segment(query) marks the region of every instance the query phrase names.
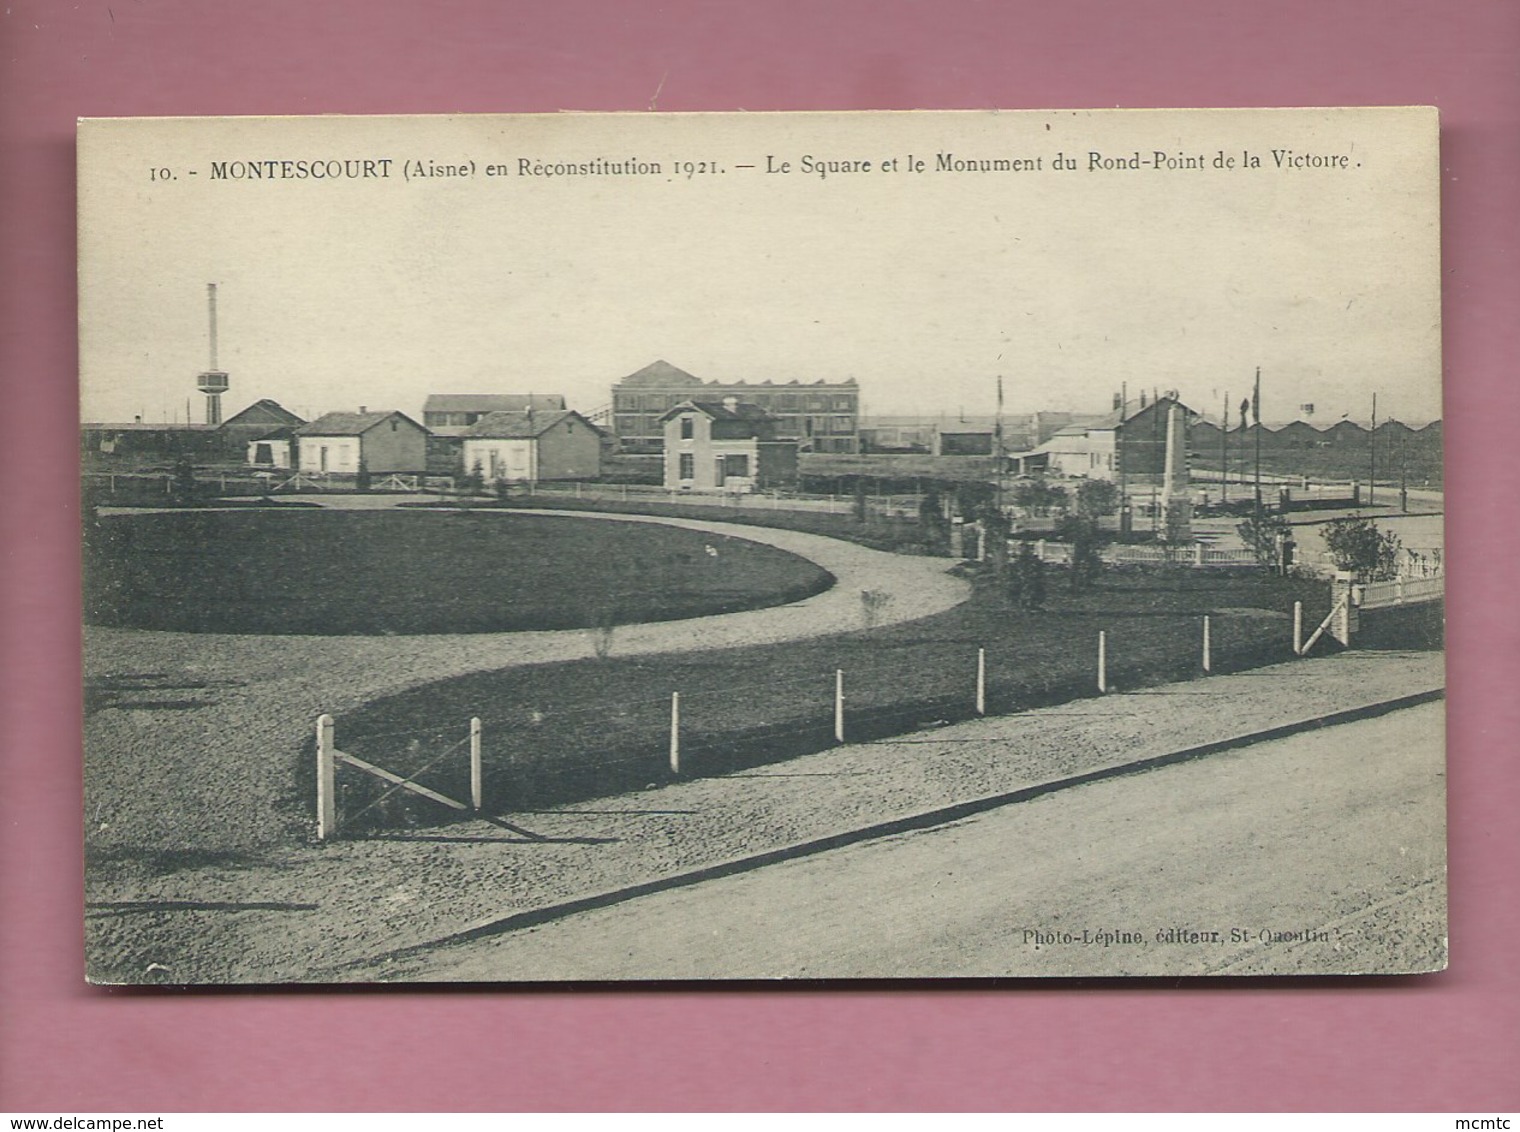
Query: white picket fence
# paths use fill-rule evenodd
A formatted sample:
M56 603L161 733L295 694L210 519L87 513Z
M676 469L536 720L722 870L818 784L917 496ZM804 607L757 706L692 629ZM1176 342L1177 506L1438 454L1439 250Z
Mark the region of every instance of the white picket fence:
M1423 577L1403 577L1387 581L1363 583L1355 587L1353 591L1358 608L1369 610L1444 599L1444 574L1435 574Z
M1256 555L1248 549L1211 547L1201 542L1178 546L1144 545L1109 545L1098 551L1104 562L1111 565L1170 565L1196 567L1254 568L1259 565ZM1071 544L1042 540L1032 540L1033 551L1044 563L1062 565L1070 564L1072 556ZM1021 551L1021 540L1009 540L1010 557Z

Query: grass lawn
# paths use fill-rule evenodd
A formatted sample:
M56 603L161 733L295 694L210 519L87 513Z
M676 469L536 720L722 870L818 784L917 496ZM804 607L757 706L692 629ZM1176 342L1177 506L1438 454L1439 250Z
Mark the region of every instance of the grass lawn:
M666 780L670 693L681 692L684 772L718 773L813 752L832 744L834 671L845 671L847 739L857 741L972 717L977 648L987 649L988 712L999 713L1095 694L1097 631L1107 630L1109 687L1123 689L1190 677L1200 672L1201 615L1211 613L1213 670L1229 672L1289 658L1293 601L1302 599L1309 627L1329 611L1326 585L1263 575L1183 570L1160 573L1109 573L1089 592L1069 593L1062 573L1051 573L1050 600L1041 612L1012 609L989 585L979 585L973 600L946 613L902 624L809 640L683 655L620 657L591 660L472 674L376 701L337 720L337 746L458 798L468 798L466 736L471 715L483 718L486 805L512 810L618 793ZM430 803L400 795L375 808L376 788L357 774L340 775L348 814L372 805L356 825L434 821L446 815Z
M456 633L578 628L602 624L677 619L789 603L822 591L834 582L828 572L793 554L740 539L648 524L493 513L274 511L251 509L239 512L201 511L104 516L86 541L85 618L93 624L191 632L342 635Z
M512 498L504 502L474 502L470 507L482 509L543 509L633 514L692 519L800 531L848 541L872 548L901 553L932 553L925 543L924 529L917 520L890 518L872 514L862 521L851 514L798 510L764 510L760 504L720 506L639 499L625 501L614 499L582 500L556 495L536 495Z

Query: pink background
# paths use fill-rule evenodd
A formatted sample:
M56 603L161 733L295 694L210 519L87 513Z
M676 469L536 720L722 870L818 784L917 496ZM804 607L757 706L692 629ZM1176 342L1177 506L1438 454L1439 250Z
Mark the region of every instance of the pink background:
M1513 1110L1520 1107L1520 1018L1515 951L1520 935L1516 570L1513 470L1520 206L1520 5L1507 0L1324 0L1232 5L1206 0L887 3L489 2L90 0L70 4L8 0L0 19L0 373L10 427L1 446L4 616L0 655L0 1109L29 1111L337 1109L805 1108ZM76 554L73 120L78 116L646 109L658 87L660 110L1437 104L1443 111L1450 596L1451 971L1416 980L759 990L142 993L93 991L82 983Z

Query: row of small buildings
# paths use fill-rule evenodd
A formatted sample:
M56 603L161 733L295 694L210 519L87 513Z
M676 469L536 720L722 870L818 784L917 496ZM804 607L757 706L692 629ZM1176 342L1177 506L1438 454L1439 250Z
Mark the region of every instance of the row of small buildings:
M660 359L613 384L609 407L582 415L556 394L432 394L426 399L420 422L400 410L333 412L308 422L268 398L217 424L85 424L81 431L86 460L148 462L181 459L318 473L477 475L486 482L596 479L613 451L658 457L666 486L684 489L742 491L796 482L799 453L854 455L924 453L937 457L1002 455L1008 471L1115 480L1159 475L1172 393L1119 405L1108 414L1036 413L997 418L899 417L862 422L856 382L706 382ZM1440 451L1440 421L1417 430L1387 421L1374 433L1349 420L1320 430L1300 420L1277 429L1257 425L1227 431L1185 406L1188 455L1203 465L1240 459L1245 450L1260 445L1266 457L1406 444Z
M448 407L435 413L446 422L429 427L401 411L360 409L355 412L330 412L309 422L270 399L261 400L217 425L117 424L84 424L82 442L87 463L94 457L142 463L183 459L208 463L243 463L270 470L288 469L319 473L357 474L361 466L371 474L421 473L440 468L448 475L480 465L484 477L524 479L590 477L598 474L605 433L580 414L564 408L562 397L529 398L513 395L453 398L447 395L434 399ZM461 400L473 406L467 413L452 407ZM430 408L423 419L436 416Z
M445 474L473 474L488 484L597 479L611 439L603 429L553 396L485 395L438 395L429 399L422 424L399 410L332 412L308 422L270 400L262 400L217 425L84 425L82 431L86 455L245 462L256 469L340 475L418 474L442 468ZM781 436L781 423L758 405L730 396L717 401L683 401L660 415L664 480L672 489L741 492L795 484L799 442Z

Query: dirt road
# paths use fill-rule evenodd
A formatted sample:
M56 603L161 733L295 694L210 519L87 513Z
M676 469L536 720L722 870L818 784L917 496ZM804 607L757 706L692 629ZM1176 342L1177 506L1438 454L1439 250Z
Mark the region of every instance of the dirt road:
M108 981L251 982L412 978L410 963L441 940L571 901L600 897L836 837L846 832L1177 751L1442 687L1444 674L1439 653L1348 653L951 726L891 740L845 746L756 771L685 781L621 797L534 813L512 813L406 834L276 850L168 855L143 866L131 859L95 868L87 879L86 927L94 977ZM1287 867L1278 875L1283 893L1297 891L1297 878ZM1136 827L1135 837L1155 837L1164 823ZM1305 784L1295 779L1277 792L1292 798ZM1114 783L1122 790L1147 780L1130 776Z
M1126 778L1093 783L1006 807L957 824L790 861L420 956L404 966L408 978L473 981L582 979L815 978L964 976L1366 972L1440 967L1444 960L1443 709L1429 704Z

